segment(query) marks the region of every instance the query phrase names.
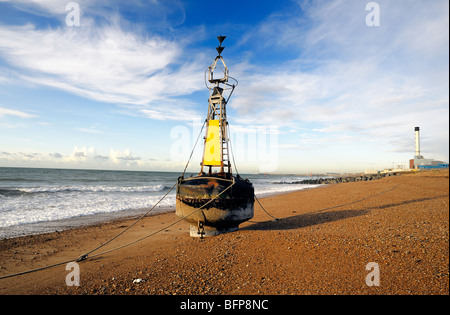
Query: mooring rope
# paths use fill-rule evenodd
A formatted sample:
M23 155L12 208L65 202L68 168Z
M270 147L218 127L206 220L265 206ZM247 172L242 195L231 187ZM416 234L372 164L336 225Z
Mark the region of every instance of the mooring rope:
M204 121L198 136L197 137L196 141L192 150L189 158L183 171L182 176L184 177L186 171L192 157L197 144L199 139L201 135L205 125L207 121L206 119L205 121Z
M269 213L266 210L262 205L259 200L256 196L255 194L254 197L258 203L265 213L271 217L276 221L280 220L282 219L273 216Z
M199 208L193 211L187 215L170 224L159 230L145 236L139 239L112 249L89 257L87 258L90 258L98 256L115 251L120 249L131 245L148 238L167 229L167 228L171 227L175 225L201 210L220 196L229 189L235 184L234 180L233 183L225 189L219 194L204 204Z
M15 276L23 275L29 273L46 269L64 264L75 261L78 262L88 259L88 255L94 252L103 247L124 233L141 220L153 210L173 189L177 183L175 183L169 190L155 205L142 215L134 222L129 226L113 237L104 243L88 252L79 256L77 259L73 259L57 263L50 265L21 272L9 275L4 276L0 276L0 280Z
M365 200L373 198L384 194L394 190L400 186L400 184L399 184L395 186L394 187L377 194L372 195L355 201L344 204L326 208L317 210L312 212L306 213L307 214L313 214L321 212L327 210L329 210L346 206L361 202Z
M124 233L136 224L152 211L173 189L177 184L176 182L157 203L145 213L142 215L134 222L118 234L99 246L88 252L78 257L77 261L81 261L87 258L88 255L97 250L103 247Z
M170 224L161 229L151 233L139 239L120 246L91 256L87 256L87 254L91 253L106 245L119 236L134 225L146 215L141 216L138 220L114 237L93 250L85 254L80 256L76 259L72 259L46 266L33 269L4 276L0 276L0 280L8 278L22 275L47 269L69 263L70 262L77 262L87 260L91 258L103 255L126 247L141 241L159 233L165 230L170 227L175 225L197 212L202 210L206 206L217 198L229 189L235 184L234 177L233 179L233 183L212 199L207 202L199 208L195 210L189 214ZM380 193L369 196L349 203L344 204L326 208L318 210L308 213L309 214L316 213L349 205L357 203L374 197L379 196L394 190L401 185L396 185L396 186ZM257 201L261 207L266 213L277 221L283 220L284 219L277 218L269 214L264 208L261 204L256 196L254 196ZM161 201L166 197L168 193L158 201L152 209ZM175 188L175 184L171 189ZM146 214L151 211L150 209Z
M151 233L139 239L117 247L94 255L88 256L88 254L98 250L100 248L111 242L111 241L119 236L134 225L146 215L143 215L136 221L131 225L117 235L101 245L87 253L82 255L75 259L68 260L50 265L33 269L4 276L0 276L0 280L43 270L58 266L72 262L80 262L88 259L106 254L126 247L141 241L159 233L163 231L172 226L173 226L199 211L219 197L235 184L234 178L233 183L212 199L207 202L200 207L189 214L170 224L161 229ZM165 194L151 210L147 211L147 214L161 201L166 197L168 193ZM171 189L177 185L175 184Z

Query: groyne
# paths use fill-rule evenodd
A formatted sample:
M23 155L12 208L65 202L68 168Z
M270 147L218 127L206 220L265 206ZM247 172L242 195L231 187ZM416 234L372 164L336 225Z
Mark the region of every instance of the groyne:
M294 184L332 184L349 182L364 181L370 181L380 179L389 176L398 176L406 172L394 172L392 173L367 174L359 175L344 176L329 178L316 178L308 179L296 182Z

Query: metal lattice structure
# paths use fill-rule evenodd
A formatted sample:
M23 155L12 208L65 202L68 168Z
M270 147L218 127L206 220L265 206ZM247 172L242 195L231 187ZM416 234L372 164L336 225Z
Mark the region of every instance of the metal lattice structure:
M206 85L210 91L209 103L208 108L206 126L206 134L204 144L203 158L201 165L201 173L204 173L204 167L207 166L209 167L208 173L211 174L213 167L220 167L220 174L227 173L231 174L232 172L229 150L228 125L226 114L226 105L230 98L237 84L237 80L229 76L229 71L221 54L224 48L222 43L226 36L218 36L219 45L216 49L218 54L211 66L207 67L208 76L205 81ZM220 72L219 78L213 74ZM229 79L233 81L233 84L229 83Z

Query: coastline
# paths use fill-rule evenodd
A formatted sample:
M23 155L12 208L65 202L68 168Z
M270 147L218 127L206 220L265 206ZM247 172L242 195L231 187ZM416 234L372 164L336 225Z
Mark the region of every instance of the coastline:
M23 224L0 228L0 241L7 239L57 232L62 232L66 230L81 228L122 220L134 220L146 213L151 208L143 208L139 209L129 209L104 213L100 213L62 219L57 220ZM305 184L306 187L301 189L277 192L266 192L261 194L258 198L266 198L286 194L291 192L316 188L324 187L327 185L317 185ZM166 206L158 206L147 215L156 215L166 213L175 213L175 206Z
M53 232L131 217L138 217L145 213L156 205L152 212L161 212L173 210L175 206L175 194L174 185L179 174L171 172L141 172L133 171L125 172L94 170L90 171L80 170L25 168L21 169L13 168L0 168L1 177L0 198L2 202L0 212L0 239ZM297 176L276 176L270 177L249 175L256 190L256 195L260 197L317 186L309 184L298 184L298 180L305 179Z
M64 265L12 278L0 279L0 294L238 294L449 294L448 265L448 204L448 170L408 174L366 182L353 182L327 185L318 189L307 189L258 199L270 214L282 219L275 223L255 202L255 218L241 225L238 231L202 240L189 238L189 225L183 222L164 229L178 219L172 212L148 216L104 249L110 249L135 240L162 229L163 231L129 247L80 262L80 286L67 287L64 280L68 272ZM134 219L120 219L115 221L50 233L0 240L0 276L40 267L78 257L114 236L134 221ZM381 285L369 287L366 283L366 264L376 262L381 270Z
M126 220L132 220L137 218L147 212L150 208L144 208L142 209L131 209L105 213L94 214L58 220L48 221L18 225L14 226L1 228L0 233L0 242L5 239L9 239L14 238L51 233L55 232L59 233L67 230L83 228L96 225L106 224L112 222ZM148 215L156 215L158 214L174 212L176 208L163 206L155 209Z

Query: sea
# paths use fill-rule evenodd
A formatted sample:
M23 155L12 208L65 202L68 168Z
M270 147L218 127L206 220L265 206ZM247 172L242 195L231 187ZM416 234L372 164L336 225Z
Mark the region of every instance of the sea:
M0 239L58 231L79 226L96 224L117 219L142 215L157 203L151 213L157 213L175 211L175 188L171 189L181 174L177 172L127 171L33 168L0 168ZM244 178L248 178L253 184L256 197L262 197L292 191L317 187L318 185L302 184L298 182L312 177L292 175L239 175ZM184 177L191 176L187 172ZM167 194L166 198L160 199Z

